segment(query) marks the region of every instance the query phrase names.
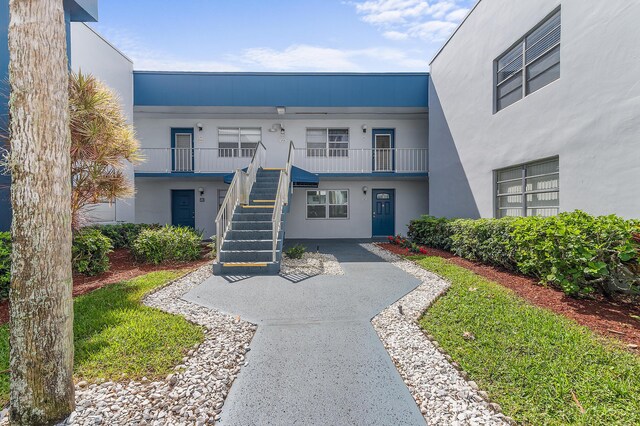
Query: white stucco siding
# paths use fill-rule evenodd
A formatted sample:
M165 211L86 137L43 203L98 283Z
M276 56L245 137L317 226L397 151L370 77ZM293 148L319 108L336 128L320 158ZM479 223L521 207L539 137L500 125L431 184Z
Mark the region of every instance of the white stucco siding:
M372 189L395 189L395 233L406 234L409 221L428 212L428 185L426 180L338 180L330 180L321 178L318 189L335 190L349 190L349 219L306 219L306 191L315 188L294 188L290 211L286 218L286 238L300 239L305 238L319 239L342 238L372 238ZM367 193L363 194L363 186L368 187Z
M120 99L123 110L129 121L133 123L133 66L132 62L84 23L71 23L71 66L75 72L81 71L85 74L92 74L114 91ZM95 220L100 222L113 217L119 222L135 222L135 198L123 200L118 200L112 205L107 204L95 206L89 216L90 220L95 214ZM126 170L127 177L133 182L134 176L133 166L128 164Z
M226 190L229 186L220 179L198 179L186 178L182 179L170 178L136 178L136 184L137 192L136 197L135 214L137 223L151 223L172 224L171 195L171 190L194 190L195 202L195 225L196 229L203 232L203 238L207 239L215 234L215 220L218 208L218 190ZM204 193L201 197L198 189L204 188Z
M283 167L286 161L290 139L294 142L296 148L306 148L306 128L349 128L349 148L359 148L372 149L372 129L376 128L395 129L395 148L428 148L428 122L426 114L418 114L416 118L387 119L375 117L352 119L341 116L323 119L277 119L235 118L210 118L196 114L184 119L180 114L175 114L173 118L152 118L144 114L135 114L136 129L143 148L169 148L171 144L171 128L194 128L195 148L218 148L218 128L231 127L239 127L262 128L262 141L267 149L267 165L271 167ZM273 125L281 123L285 129L285 134L269 131ZM204 126L200 132L195 125L200 123ZM367 127L366 134L362 130L363 125Z
M637 24L640 20L640 3L621 0L602 2L586 2L582 0L538 0L532 1L482 0L432 63L429 96L430 213L437 216L494 217L494 170L552 156L559 156L560 174L560 211L581 209L594 214L616 213L625 217L640 217L640 83L640 57L638 53ZM562 10L561 58L559 79L494 114L494 61L561 4Z

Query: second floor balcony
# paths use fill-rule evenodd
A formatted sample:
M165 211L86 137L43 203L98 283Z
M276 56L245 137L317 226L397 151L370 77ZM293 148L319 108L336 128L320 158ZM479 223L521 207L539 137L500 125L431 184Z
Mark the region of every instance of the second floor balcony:
M397 174L426 174L428 170L428 149L421 148L334 149L296 148L295 153L294 165L311 173L324 174L368 174L372 173ZM145 162L135 166L135 172L141 174L226 174L248 166L255 151L254 148L231 149L223 148L141 148ZM286 161L286 157L279 161L267 153L267 164L272 167L281 167Z
M144 162L135 166L135 173L165 174L170 173L178 174L185 173L230 173L235 170L247 167L255 152L255 148L231 149L221 148L140 148Z
M328 148L324 149L306 148L297 148L295 152L295 159L294 164L298 167L313 173L324 174L360 174L379 173L402 174L423 174L428 172L428 150L424 148L387 148L365 149L354 149Z

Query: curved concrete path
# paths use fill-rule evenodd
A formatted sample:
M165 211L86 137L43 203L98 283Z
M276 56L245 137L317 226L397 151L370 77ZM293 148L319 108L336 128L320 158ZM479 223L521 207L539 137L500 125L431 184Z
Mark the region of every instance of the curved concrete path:
M372 317L416 287L419 281L352 242L319 242L321 252L335 254L345 272L345 276L316 276L297 282L278 276L235 278L213 276L184 296L186 300L241 317L259 325L247 357L248 365L243 367L226 400L220 425L294 425L298 424L403 425L425 425L421 413L370 323ZM316 243L308 243L309 248L316 250Z

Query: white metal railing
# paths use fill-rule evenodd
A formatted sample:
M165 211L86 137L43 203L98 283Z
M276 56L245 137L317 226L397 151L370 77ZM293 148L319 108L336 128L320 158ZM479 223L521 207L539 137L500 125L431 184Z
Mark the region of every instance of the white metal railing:
M289 151L286 166L280 174L279 182L274 204L272 219L272 261L276 262L277 257L278 239L281 228L282 214L284 206L288 204L291 181L291 169L294 161L295 147L291 140L289 147Z
M250 163L246 172L238 168L235 173L222 204L216 217L216 261L220 262L220 252L222 248L226 234L229 231L234 212L237 206L244 203L248 203L251 188L255 182L257 171L264 166L266 159L266 147L260 142L254 152Z
M296 166L314 173L367 173L378 172L401 173L423 173L428 171L428 150L424 148L382 148L372 149L296 148Z
M141 148L140 151L145 161L135 166L135 172L154 173L194 173L231 172L237 169L246 167L256 152L257 148Z

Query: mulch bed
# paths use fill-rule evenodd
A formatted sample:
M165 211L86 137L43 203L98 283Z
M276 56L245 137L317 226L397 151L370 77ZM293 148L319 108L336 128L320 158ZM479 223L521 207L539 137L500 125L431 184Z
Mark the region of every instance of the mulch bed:
M578 299L567 296L561 291L553 288L540 285L536 279L508 271L502 268L477 263L456 256L449 252L437 249L427 248L427 256L437 256L447 259L451 262L512 290L521 297L533 304L550 310L569 318L601 335L623 341L632 352L640 353L640 320L632 317L632 314L640 318L640 306L623 301L611 301L602 297L591 299ZM387 243L379 243L380 247L399 255L404 256L408 254L406 249Z
M205 256L199 260L191 262L168 262L157 265L142 263L136 263L128 249L118 249L109 254L110 262L110 270L102 274L94 276L89 276L78 274L73 274L73 297L85 294L92 291L107 285L125 281L147 273L157 271L199 267L211 261ZM9 321L9 302L6 298L5 300L0 301L0 325Z

